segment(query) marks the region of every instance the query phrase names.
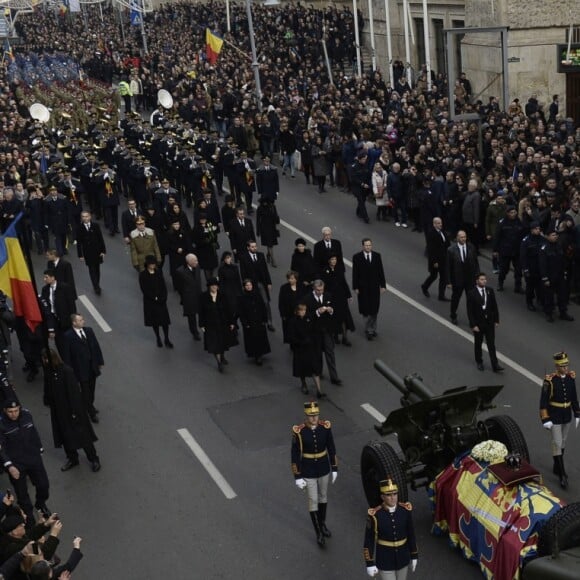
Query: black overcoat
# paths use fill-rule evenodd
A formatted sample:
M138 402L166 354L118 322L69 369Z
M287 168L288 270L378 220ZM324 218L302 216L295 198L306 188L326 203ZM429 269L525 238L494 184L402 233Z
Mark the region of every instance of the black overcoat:
M256 290L248 291L244 290L238 301L238 314L243 331L245 352L250 357L258 357L271 352L270 344L268 339L266 326L268 321L266 307L263 300L260 295Z
M139 274L139 280L140 286L143 296L143 302L144 322L145 326L161 326L170 324L170 319L167 307L167 289L162 271L157 269L153 272L150 272L146 269Z

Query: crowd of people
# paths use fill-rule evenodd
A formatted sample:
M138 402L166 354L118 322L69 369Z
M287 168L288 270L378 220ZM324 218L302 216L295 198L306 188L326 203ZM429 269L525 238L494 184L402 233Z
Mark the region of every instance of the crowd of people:
M56 443L66 451L65 472L79 465L78 449L84 449L93 471L101 469L92 424L98 423L94 385L104 362L97 339L76 310L75 268L65 257L72 250L86 266L96 296L101 294L101 267L117 233L127 245L143 299L144 324L152 328L158 348L172 348L165 263L191 333L215 359L221 373L229 363L226 353L243 339L245 354L259 366L270 352L276 294L269 271L280 264L277 197L286 180L301 179L310 192L330 201L341 190L356 200L355 217L369 224L372 218L424 234L429 274L420 289L426 298L436 278L440 301L451 284L450 318L455 324L461 294L472 292L481 273L477 256L487 244L501 293L512 270L515 292L524 294L529 311L541 310L551 323L556 306L563 321L572 321L567 305L580 297L580 196L578 188L579 127L560 113L556 94L546 112L533 94L523 108L517 98L502 112L497 99L478 100L465 74L455 81L454 103L448 103L446 75L433 73L429 91L423 67L412 85L401 62L395 62L392 84L377 70L357 77L354 72L354 18L349 7L312 8L298 3L275 8L253 5L262 94L257 99L244 6L231 5L231 32L227 32L223 4L168 3L145 18L148 52L143 52L141 32L130 26L127 13L83 7L84 15L42 9L20 16L17 28L22 42L5 64L0 81L0 227L3 232L22 211L20 228L24 244L49 259L41 295L46 323L33 333L21 319L13 322L26 363L27 380L34 381L42 368L45 378L45 403L51 406ZM311 377L317 397L325 397L321 381L324 359L332 383L341 384L334 354L335 344L350 347L349 333L356 327L349 305L355 293L367 340L375 340L381 293L387 288L381 257L367 236L354 260L353 278L347 282L342 247L327 226L312 249L299 237L277 301L283 340L293 350L292 372L306 395ZM3 501L11 511L1 524L0 543L21 527L27 532L17 545L18 560L29 557L35 516L25 485L27 478L36 487L40 530L53 536L58 522L46 507L48 484L37 439L35 461L21 464L7 455L24 477L10 476L21 512L15 513L8 494ZM33 420L9 391L0 423L0 439L13 421ZM221 33L226 41L216 64L205 55L205 28ZM450 110L480 113L483 142L479 148L477 123L451 120ZM48 124L30 118L28 107L36 101L52 108ZM160 88L171 93L173 104L157 102ZM74 393L70 408L63 409L64 393ZM326 43L330 67L325 66L322 38ZM55 553L43 548L46 562ZM78 79L63 70L79 70ZM218 253L226 238L230 248Z

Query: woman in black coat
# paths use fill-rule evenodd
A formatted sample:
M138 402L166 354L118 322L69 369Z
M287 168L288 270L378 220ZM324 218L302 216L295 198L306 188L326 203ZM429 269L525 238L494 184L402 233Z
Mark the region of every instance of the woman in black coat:
M156 338L158 347L162 347L163 343L160 337L159 328L162 327L164 335L164 343L167 348L173 348L168 332L170 323L169 313L167 307L167 289L162 271L158 270L155 256L146 256L145 261L145 268L139 275L139 282L143 297L144 323L145 325L153 328Z
M306 316L307 308L305 304L300 303L296 306L294 316L289 320L288 327L288 340L291 346L293 357L293 376L301 379L301 392L308 395L308 387L306 383L306 377L312 376L315 383L318 398L323 398L327 395L321 392L320 383L322 353L320 352L319 341L314 339L315 328L312 321Z
M266 306L261 296L254 288L251 280L247 279L243 281L243 292L238 301L238 314L243 330L245 351L248 357L254 358L257 365L261 367L263 355L270 353L271 350L267 334L267 326L268 320Z
M278 301L278 307L280 316L282 321L283 335L283 342L288 344L288 322L294 315L296 306L301 298L304 294L304 288L298 282L299 277L297 271L289 270L286 275L287 282L280 287Z
M191 225L188 218L186 214L178 203L175 203L167 207L166 220L166 229L170 229L171 224L177 219L181 225L181 230L190 234L192 230Z
M273 267L277 267L274 259L273 246L278 244L279 231L276 226L281 223L274 203L272 200L261 198L259 208L258 206L256 217L256 224L257 228L256 232L260 239L262 245L267 247L267 253L266 257L267 261Z
M199 264L204 271L207 281L214 276L214 271L218 265L217 249L219 249L218 236L218 228L211 222L207 218L206 214L199 214L198 220L192 232L193 243L195 244L195 253L199 259Z
M167 243L170 271L174 290L179 290L179 278L177 274L177 269L185 264L185 256L193 251L193 245L190 232L184 229L178 218L174 218L167 235Z
M233 262L233 256L231 252L225 250L221 257L221 264L218 270L218 278L220 282L220 291L225 297L228 303L229 308L233 318L237 319L237 313L238 299L242 293L242 286L240 273L238 265Z
M352 295L343 271L336 268L338 261L337 255L330 255L328 262L328 267L322 272L322 279L325 283L325 290L332 294L334 311L333 315L337 328L337 335L342 333L342 344L350 347L351 343L347 337L347 332L355 330L354 322L351 314L349 305L352 301ZM335 341L338 342L338 335Z
M292 256L291 265L290 269L297 272L302 286L305 287L309 287L313 280L317 278L317 267L311 252L311 250L306 248L306 241L302 238L295 239L295 250Z
M235 328L235 320L231 314L227 299L219 290L219 282L217 278L212 278L207 282L208 290L202 294L200 301L199 324L204 336L204 349L215 356L219 372L223 372L223 366L228 364L224 354L229 348L238 344Z
M64 363L57 352L52 350L43 352L43 362L46 378L46 401L50 407L52 431L55 448L63 447L67 457L67 462L61 467L61 471L67 471L79 464L78 449L83 449L94 471L99 471L100 463L94 444L97 438L90 422L80 386L72 368Z

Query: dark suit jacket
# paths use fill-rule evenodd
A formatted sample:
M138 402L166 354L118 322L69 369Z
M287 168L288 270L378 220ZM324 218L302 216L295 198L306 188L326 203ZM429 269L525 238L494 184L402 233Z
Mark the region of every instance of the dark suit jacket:
M100 375L100 371L99 367L104 365L104 360L100 346L93 330L89 327L84 327L84 331L86 336L86 341L82 340L72 327L64 333L64 346L63 359L74 371L76 376L79 381L88 381Z
M255 240L256 238L252 221L247 216L244 220L244 227L241 226L238 219L234 218L229 225L228 232L229 230L229 236L232 249L235 249L239 255L246 251L246 245L249 240Z
M55 201L51 196L47 196L44 200L43 204L44 216L44 222L53 233L57 235L62 235L67 233L69 221L68 204L66 197L59 193Z
M306 316L312 320L314 328L318 333L336 333L337 327L334 315L327 312L323 313L319 316L316 311L322 306L320 304L314 296L314 292L310 291L299 300L307 306L307 314ZM332 295L328 292L324 292L322 298L323 306L334 307Z
M494 291L493 289L485 287L486 299L486 309L483 308L484 300L477 287L474 287L467 292L467 311L470 328L477 326L481 328L485 324L492 324L499 323L499 313Z
M461 261L460 251L457 243L452 244L448 249L447 254L447 262L448 274L447 279L453 286L462 287L468 289L475 285L475 277L480 272L480 268L476 248L469 242L467 242L467 254L465 262Z
M447 253L450 243L448 236L443 231L439 232L432 226L426 236L427 246L427 256L429 269L432 269L434 264L438 264L439 271L446 273Z
M365 257L365 253L362 251L353 256L353 262L352 285L353 290L358 291L358 299L359 313L365 316L377 314L380 306L380 292L381 288L386 288L386 281L381 256L379 253L373 251L370 264Z
M133 217L129 209L123 211L121 215L121 220L122 234L124 238L130 238L130 232L136 229L136 217L140 214L137 210L137 216Z
M326 249L326 244L324 240L319 241L314 244L313 255L315 261L321 272L328 266L328 260L330 256L336 254L338 258L336 268L344 272L345 268L343 260L343 255L341 243L339 240L331 239L331 250Z
M68 285L69 285L73 293L74 300L78 299L76 288L72 266L68 261L60 257L56 266L54 262L47 262L47 269L51 269L55 271L56 277L57 282L63 282Z
M86 265L95 265L102 262L101 254L106 254L106 248L102 233L99 225L91 221L88 231L84 223L79 226L77 234L77 253L79 258L84 258Z
M250 256L250 254L246 249L240 256L240 272L242 280L248 278L252 280L254 287L259 283L261 283L265 286L272 284L271 279L264 254L261 252L256 252L257 256L257 260L255 263Z
M49 332L60 330L65 330L71 327L71 323L70 316L76 312L76 308L75 301L71 287L65 283L57 282L54 298L54 307L55 313L53 314L50 309L50 285L44 285L41 291L41 296L48 309L46 316Z
M199 307L200 297L202 293L201 272L201 266L191 269L186 265L178 268L176 272L179 282L178 288L180 293L184 316L192 316L199 312Z

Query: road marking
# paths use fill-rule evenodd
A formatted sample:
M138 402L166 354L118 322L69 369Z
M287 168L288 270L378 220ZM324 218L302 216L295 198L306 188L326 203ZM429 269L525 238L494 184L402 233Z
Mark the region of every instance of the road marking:
M386 419L386 417L370 404L369 403L365 403L360 405L363 410L364 410L380 423L383 423Z
M112 329L86 295L80 295L78 298L88 311L100 327L103 332L107 333L112 331Z
M177 430L178 433L211 477L227 499L234 499L237 495L204 451L191 434L185 427Z
M388 292L389 292L412 307L418 310L427 316L473 344L474 339L472 334L460 328L429 309L391 285L388 285ZM539 385L543 385L543 380L526 369L513 360L497 351L498 360L511 368L533 383ZM281 225L313 244L317 241L307 234L284 220L280 220ZM347 259L343 259L345 265L352 268L352 261ZM484 344L482 349L488 352L487 346Z

